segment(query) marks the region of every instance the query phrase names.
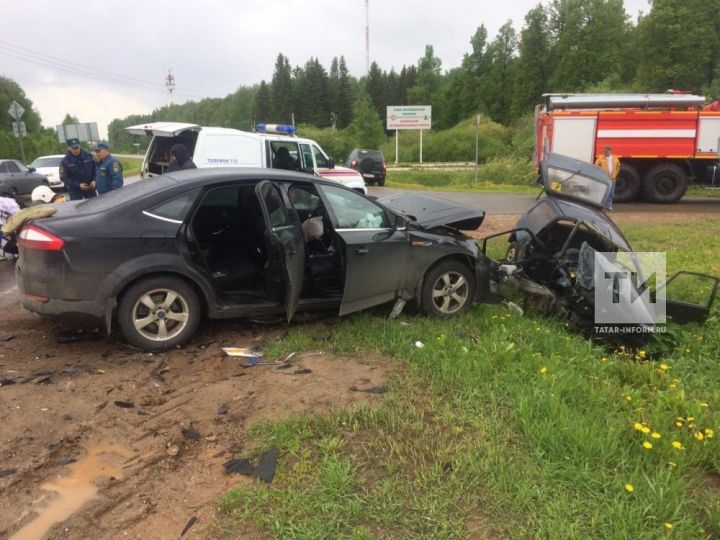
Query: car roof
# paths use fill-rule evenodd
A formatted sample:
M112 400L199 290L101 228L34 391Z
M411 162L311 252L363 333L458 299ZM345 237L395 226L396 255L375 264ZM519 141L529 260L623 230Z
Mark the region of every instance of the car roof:
M52 155L48 155L40 156L36 157L34 161L38 159L48 158L52 158L65 157L66 154L56 154Z
M184 170L167 173L163 176L169 177L178 182L185 184L201 186L206 184L232 180L238 180L257 181L258 179L277 180L285 180L289 181L311 183L314 181L323 181L319 177L309 174L283 170L263 168L253 168L223 167L221 168L209 168ZM333 182L325 182L327 183L334 184Z

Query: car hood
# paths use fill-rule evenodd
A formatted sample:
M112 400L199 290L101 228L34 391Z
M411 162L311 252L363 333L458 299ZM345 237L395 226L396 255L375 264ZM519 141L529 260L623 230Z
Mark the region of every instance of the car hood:
M46 175L50 174L54 174L58 175L59 169L56 165L56 167L43 167L37 168L35 172Z
M485 215L484 211L440 199L409 193L401 193L378 199L379 203L403 215L410 217L423 227L428 229L440 226L445 226L461 230L471 231L480 227Z

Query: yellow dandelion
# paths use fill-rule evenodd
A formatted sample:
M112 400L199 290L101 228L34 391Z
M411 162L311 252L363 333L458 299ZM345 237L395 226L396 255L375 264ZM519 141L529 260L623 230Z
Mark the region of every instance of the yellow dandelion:
M666 522L665 521L664 526L667 530L671 530L673 527L672 523L668 522Z
M634 429L638 431L643 431L644 427L642 423L636 422L634 425Z
M691 352L690 349L685 349L686 354L687 353Z
M634 487L633 485L628 483L629 484L625 484L625 490L630 493L631 493L634 491Z
M683 423L679 421L678 421L675 423L676 427L680 428L683 427Z
M671 443L674 448L680 450L685 449L680 441L674 441Z
M695 418L691 416L687 418L687 421L690 422L694 422L695 420Z
M543 367L540 369L540 373L542 374L546 374L548 370L548 368L547 367Z
M648 442L649 441L644 441L642 445L644 448L648 450L653 448L653 447L652 443Z
M668 461L668 465L670 465L672 467L677 467L677 464L674 462L670 461L669 463Z
M651 437L655 439L659 439L661 438L661 434L657 433L658 432L653 432L651 435Z
M625 400L629 402L630 401L632 401L632 396L628 395L626 397L625 395Z
M643 432L641 433L647 434L651 431L649 427L645 426L643 426L641 431Z
M706 403L700 403L700 406L704 408L708 408L710 406Z
M696 440L701 441L704 439L704 435L702 432L698 431L699 432L696 432L694 436L695 436Z
M670 389L674 389L678 386L677 385L676 383L672 383L667 387Z
M712 429L708 428L707 428L703 431L705 432L705 436L709 439L713 438L714 435L714 431Z
M638 356L641 358L645 358L646 356L646 352L644 350L640 350L638 353Z

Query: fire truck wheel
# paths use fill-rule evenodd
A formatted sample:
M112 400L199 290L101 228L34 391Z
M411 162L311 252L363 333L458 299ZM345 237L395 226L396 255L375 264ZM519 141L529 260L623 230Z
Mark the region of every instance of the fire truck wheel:
M650 201L660 203L672 203L676 202L682 198L686 191L688 186L688 178L686 173L680 166L670 163L661 163L648 170L644 180L643 189L645 198Z
M616 179L615 190L613 200L616 202L629 202L635 200L639 195L642 185L640 174L634 166L627 164L622 164L621 169Z

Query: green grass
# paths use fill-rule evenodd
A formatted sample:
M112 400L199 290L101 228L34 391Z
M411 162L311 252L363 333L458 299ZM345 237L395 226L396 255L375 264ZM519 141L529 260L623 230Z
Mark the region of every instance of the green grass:
M470 191L508 193L538 193L540 188L532 183L522 184L508 184L494 183L480 178L475 182L475 173L473 169L463 170L422 170L418 169L402 170L395 170L389 169L386 178L386 186L394 188L425 190L452 191Z
M142 163L142 156L138 159L128 158L119 158L123 168L123 176L126 177L134 175L139 174Z
M720 533L720 490L716 481L720 463L720 397L718 357L720 330L717 313L707 324L683 329L671 351L655 361L646 361L644 351L610 351L568 331L562 321L534 316L518 317L501 306L476 305L469 314L453 321L439 321L411 315L388 321L385 309L344 318L334 327L326 348L338 356L338 369L342 369L342 357L360 357L369 353L384 355L398 367L379 406L336 411L328 417L295 417L280 423L260 422L249 429L257 451L274 446L282 452L275 483L234 488L222 500L218 531L230 538L249 523L276 538L464 538L471 537L608 538L717 537ZM668 249L669 272L685 267L720 274L720 220L672 226L626 227L627 236L637 249ZM265 352L271 356L318 348L314 336L328 329L320 324L293 327L288 337ZM426 347L413 346L420 339Z

